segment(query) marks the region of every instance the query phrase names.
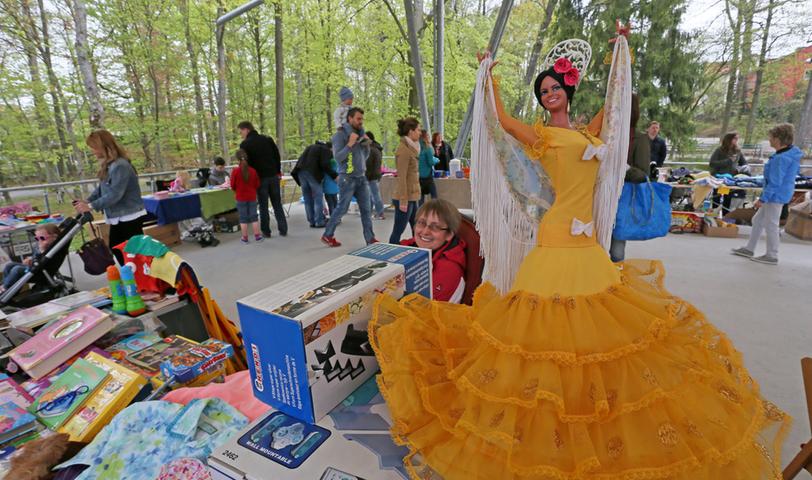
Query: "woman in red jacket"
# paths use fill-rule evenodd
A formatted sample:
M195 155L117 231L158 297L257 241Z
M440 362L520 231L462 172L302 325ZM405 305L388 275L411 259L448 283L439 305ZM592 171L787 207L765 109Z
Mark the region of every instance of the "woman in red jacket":
M236 201L242 237L240 241L244 244L249 244L248 233L248 224L251 224L256 242L263 242L263 237L259 230L257 204L257 191L260 185L260 179L255 169L249 166L247 154L243 149L239 149L236 153L236 157L240 165L231 172L231 187L235 192Z
M415 232L414 238L401 242L402 245L415 246L432 250L432 279L433 299L453 303L460 303L465 289L465 283L464 279L466 262L464 241L456 236L461 222L461 216L457 209L448 201L440 199L432 199L424 203L416 213Z

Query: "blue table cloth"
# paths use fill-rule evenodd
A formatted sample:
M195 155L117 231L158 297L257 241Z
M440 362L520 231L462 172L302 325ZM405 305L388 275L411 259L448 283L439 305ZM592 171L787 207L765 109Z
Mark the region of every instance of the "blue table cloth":
M200 199L198 194L193 192L186 192L188 193L174 194L170 198L158 199L151 195L143 197L144 205L147 212L156 218L159 225L164 225L173 223L202 216Z

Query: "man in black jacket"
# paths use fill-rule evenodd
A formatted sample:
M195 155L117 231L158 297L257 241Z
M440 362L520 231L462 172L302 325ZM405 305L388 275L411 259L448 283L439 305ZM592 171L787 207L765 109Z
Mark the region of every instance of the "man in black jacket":
M238 124L238 130L243 140L239 147L247 152L249 165L256 170L260 180L260 186L257 192L257 201L259 205L260 225L262 233L266 238L271 236L268 202L270 198L280 235L287 236L287 223L281 199L281 160L278 148L274 141L271 137L259 134L255 129L251 122L243 121Z
M300 156L292 173L301 187L305 205L307 219L311 228L324 228L325 224L322 183L325 175L328 175L335 180L339 175L333 169L331 164L332 154L332 143L317 142L307 147Z
M647 131L650 141L651 146L650 161L656 163L657 167L662 167L665 161L667 154L667 148L665 140L659 136L660 126L659 122L655 121L651 121L648 127Z

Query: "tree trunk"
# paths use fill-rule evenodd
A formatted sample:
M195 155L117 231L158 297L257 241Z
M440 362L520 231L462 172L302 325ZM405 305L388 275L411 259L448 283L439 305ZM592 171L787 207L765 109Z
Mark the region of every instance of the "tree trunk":
M89 105L89 122L92 129L100 129L104 128L104 110L101 101L96 80L91 61L87 37L87 14L84 0L74 0L75 43L76 53L79 68Z
M755 82L750 109L744 140L744 144L751 144L753 140L753 134L755 127L755 122L760 100L760 93L765 66L768 47L769 34L773 15L774 5L776 0L769 0L766 22L762 34L762 39Z
M800 120L797 138L795 143L802 148L812 139L812 77L811 75L808 84Z
M182 14L184 18L184 33L187 51L189 55L195 98L195 122L197 137L197 149L199 166L204 167L208 164L206 132L204 125L205 115L197 58L193 44L190 24L188 0L181 1Z
M276 70L275 75L276 105L276 141L279 151L281 159L285 160L284 109L284 63L283 40L283 16L281 0L277 0L274 5L274 40L275 64Z
M38 4L40 24L40 30L42 34L41 42L35 26L35 21L30 14L30 10L28 6L28 0L24 0L23 2L26 13L30 21L31 30L36 44L46 69L48 79L49 93L51 97L54 121L60 143L60 151L59 156L60 164L60 168L63 173L67 173L64 160L64 156L68 151L69 146L62 111L62 98L58 79L53 68L50 47L50 38L47 17L44 6L43 0L38 0Z
M524 85L529 86L533 80L536 72L541 51L543 46L547 31L552 19L557 2L557 0L547 0L545 12L545 18L540 26L534 43L532 49L524 77ZM516 103L513 111L513 115L518 117L524 109L528 101L532 102L535 96L526 96L522 95Z
M729 64L728 81L727 89L725 99L725 105L721 130L720 137L728 132L731 118L735 92L735 88L739 63L741 37L742 15L741 10L737 11L736 21L733 21L730 10L730 4L731 0L725 0L725 7L731 27L733 31L733 48Z
M295 71L296 91L296 104L298 129L298 133L303 145L308 145L312 140L305 137L305 117L304 110L303 87L303 81L300 67Z
M752 57L753 29L754 15L756 7L756 0L744 0L742 3L743 11L739 12L744 16L743 24L744 30L742 35L741 54L742 61L739 70L739 80L737 86L737 97L739 104L738 118L742 118L747 107L747 101L748 91L747 87L748 83L747 79L752 70L753 62Z
M225 159L228 155L228 146L226 132L226 64L224 40L224 24L220 24L216 29L217 55L217 69L218 83L217 98L218 120L218 136L222 154ZM221 0L218 5L217 14L218 18L223 15L225 11Z
M38 153L41 159L46 162L51 161L46 154L50 149L48 138L49 123L46 118L48 107L45 98L45 88L41 80L37 50L39 46L39 40L30 8L29 0L22 0L21 4L24 18L20 19L21 26L24 30L24 36L23 45L27 60L31 83L31 93L34 104L34 114L37 130L35 135L39 144Z
M162 155L161 144L161 128L160 121L161 101L160 84L155 66L148 67L148 73L152 86L152 108L153 130L153 138L154 158L160 171L164 171L165 167L165 163Z
M150 142L145 129L147 123L146 114L144 107L144 99L145 95L143 86L135 64L132 60L132 56L128 47L124 44L120 44L119 47L122 52L123 56L127 61L124 66L127 73L127 79L132 95L135 106L135 112L138 119L139 141L144 158L146 167L156 166L154 161L150 152Z
M251 25L251 30L254 43L254 53L255 57L258 81L257 92L257 99L259 115L259 127L260 131L265 132L265 99L264 78L261 37L259 23L259 13L249 16L249 21Z

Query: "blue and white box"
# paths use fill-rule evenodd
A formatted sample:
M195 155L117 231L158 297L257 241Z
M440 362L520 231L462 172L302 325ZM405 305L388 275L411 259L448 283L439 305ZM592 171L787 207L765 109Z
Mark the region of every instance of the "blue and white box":
M349 254L403 265L405 269L406 278L405 295L416 293L432 299L432 254L431 250L416 247L382 243L375 243L349 253Z
M361 384L378 371L378 365L368 339L367 329L376 297L380 294L389 294L396 298L403 297L406 281L404 265L351 255L345 255L239 300L237 305L255 397L278 410L314 424L341 402Z

